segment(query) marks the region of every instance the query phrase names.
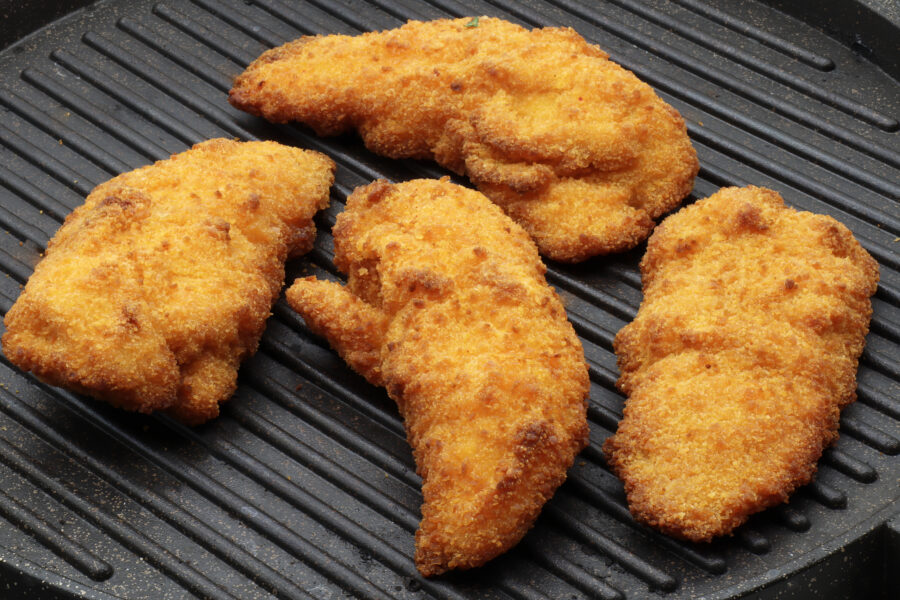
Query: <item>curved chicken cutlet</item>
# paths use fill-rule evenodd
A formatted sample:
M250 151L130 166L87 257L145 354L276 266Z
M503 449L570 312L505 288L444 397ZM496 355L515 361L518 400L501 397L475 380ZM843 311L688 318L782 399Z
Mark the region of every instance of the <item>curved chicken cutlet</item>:
M631 510L637 519L676 537L702 542L730 532L754 513L787 500L792 490L811 481L823 449L836 440L840 409L855 399L855 374L871 314L870 298L878 282L878 266L844 226L829 217L786 208L779 194L762 188L727 188L666 219L654 232L641 264L645 297L635 320L619 332L614 343L621 371L618 387L628 395L624 419L604 447L610 465L624 481Z
M416 565L425 576L478 566L510 548L526 533L587 441L586 404L588 377L582 349L556 293L545 283L543 265L529 236L478 192L440 180L419 180L395 185L380 181L354 191L334 228L335 264L350 277L346 287L312 278L298 280L287 292L288 301L315 332L325 336L350 365L374 384L384 386L400 408L423 483L423 517L416 538Z
M326 136L357 128L369 149L390 157L432 159L447 168L464 175L530 233L544 256L568 263L632 248L648 236L657 217L676 207L690 191L699 166L681 116L631 73L607 59L607 54L568 28L547 28L530 31L501 19L480 18L409 23L398 29L352 37L338 35L306 37L266 52L235 80L229 99L234 106L275 122L300 121Z
M100 398L122 408L143 412L165 410L185 423L198 424L218 415L219 404L233 394L240 360L254 352L270 309L282 286L286 256L310 250L315 236L314 214L328 203L334 163L323 155L266 142L244 143L217 138L197 145L184 153L119 176L96 187L56 234L16 303L6 315L2 348L8 360L48 382Z

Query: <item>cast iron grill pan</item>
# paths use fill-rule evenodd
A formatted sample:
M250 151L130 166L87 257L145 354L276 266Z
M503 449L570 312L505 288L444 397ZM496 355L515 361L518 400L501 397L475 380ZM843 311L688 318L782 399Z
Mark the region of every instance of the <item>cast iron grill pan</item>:
M447 174L431 163L385 160L366 151L354 135L321 140L302 127L270 125L230 107L225 99L232 78L265 49L303 35L358 32L396 27L407 20L491 14L531 26L570 25L652 86L684 115L702 165L691 200L707 196L722 186L754 184L776 188L793 207L832 215L847 225L882 266L873 322L859 370L859 400L843 413L839 443L824 453L815 482L795 493L790 503L756 515L732 537L704 545L677 542L636 524L629 515L620 482L608 472L599 449L622 415L611 338L636 312L641 296L637 264L645 248L573 266L550 264L548 279L562 295L589 362L591 443L521 545L482 569L428 580L417 575L411 557L422 496L397 409L383 391L363 382L279 300L256 356L241 369L239 390L214 422L192 430L165 418L131 414L38 382L0 359L0 594L5 598L175 599L194 596L218 599L297 598L453 598L538 599L888 597L899 560L900 426L900 84L845 44L761 3L651 0L482 2L317 0L303 3L269 0L128 2L105 0L63 18L0 52L0 310L8 311L63 217L99 182L216 136L275 140L328 153L339 164L330 209L319 215L320 236L311 255L288 263L287 281L308 274L337 279L330 230L350 191L380 176L396 181Z

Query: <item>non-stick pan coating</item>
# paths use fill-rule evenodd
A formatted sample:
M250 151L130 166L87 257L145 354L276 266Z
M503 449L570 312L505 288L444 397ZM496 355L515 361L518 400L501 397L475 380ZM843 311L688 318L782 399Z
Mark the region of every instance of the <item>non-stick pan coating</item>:
M226 104L231 79L265 49L305 34L354 33L396 27L406 20L490 14L531 26L570 25L652 86L684 115L702 165L691 200L709 195L721 186L755 184L777 189L793 207L832 215L849 227L882 267L872 326L859 371L858 401L843 412L840 441L822 457L816 482L796 492L789 504L755 516L732 537L703 546L677 542L635 524L627 511L621 484L605 467L599 448L622 414L611 338L634 315L641 298L638 263L644 248L574 266L550 265L548 278L565 299L570 318L584 343L591 374L591 443L521 545L483 569L427 580L418 577L411 559L421 495L400 419L389 397L356 375L280 301L256 356L242 367L239 390L217 420L192 430L162 418L130 414L45 385L0 360L0 597L171 599L194 596L214 598L734 598L887 598L897 582L900 456L900 84L889 71L896 58L870 25L790 16L759 2L724 0L497 1L257 0L130 2L106 0L58 19L38 2L15 3L16 18L53 23L0 52L0 309L8 311L56 228L95 184L209 138L270 139L326 152L339 163L330 209L319 217L320 234L314 253L288 264L288 280L303 274L335 276L329 231L351 189L379 177L397 180L446 174L433 164L382 159L366 151L354 135L321 140L302 127L269 125ZM893 33L893 51L898 53L896 21L877 21ZM24 32L8 26L5 34L18 38Z

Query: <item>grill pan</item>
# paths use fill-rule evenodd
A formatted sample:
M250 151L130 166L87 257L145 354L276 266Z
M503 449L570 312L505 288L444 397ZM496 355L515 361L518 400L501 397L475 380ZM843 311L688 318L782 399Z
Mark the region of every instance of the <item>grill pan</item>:
M832 215L849 227L882 267L871 330L860 364L858 400L841 415L841 439L824 453L815 482L797 491L788 504L755 515L731 537L702 546L672 540L635 523L627 512L622 485L606 468L599 448L622 414L611 338L634 316L641 298L638 263L645 248L572 266L549 264L548 280L561 293L589 361L591 442L528 536L508 554L477 570L426 580L417 575L411 557L422 496L398 412L384 392L363 382L279 300L257 355L242 366L238 391L215 421L192 430L163 417L134 415L38 382L0 358L0 596L7 598L171 599L344 598L624 599L629 598L890 598L900 584L900 149L900 11L892 2L753 2L737 0L480 1L288 0L101 1L97 2L0 2L0 169L0 311L9 310L55 229L95 184L211 137L270 139L325 152L339 163L331 208L318 217L319 239L311 255L288 263L287 280L310 273L333 278L331 227L351 189L379 177L397 180L446 174L431 163L385 160L366 151L354 135L320 140L303 127L271 125L229 107L225 99L232 78L263 50L305 34L358 32L396 27L407 20L491 14L528 26L570 25L648 83L684 116L702 164L690 202L727 185L760 184L780 191L790 206Z

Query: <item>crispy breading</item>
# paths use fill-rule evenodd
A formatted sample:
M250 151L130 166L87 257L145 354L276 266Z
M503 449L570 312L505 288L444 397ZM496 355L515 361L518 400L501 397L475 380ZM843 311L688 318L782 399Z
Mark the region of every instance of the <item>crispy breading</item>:
M426 576L478 566L510 548L527 532L587 441L586 402L589 382L581 344L567 320L560 300L544 279L545 268L527 234L478 192L441 180L417 180L396 185L380 181L354 191L334 228L335 264L350 277L347 286L311 278L297 280L287 293L288 301L314 332L324 336L351 366L374 384L384 386L400 408L423 485L423 517L416 538L416 566Z
M314 213L328 204L334 163L324 155L267 142L239 142L217 138L160 162L118 176L96 187L83 204L70 214L52 240L18 300L6 315L2 348L8 360L45 381L106 400L119 407L146 413L162 409L184 422L196 425L218 415L219 405L234 392L239 362L255 351L271 307L283 284L285 257L311 250L315 235Z
M476 22L466 19L411 22L398 29L352 37L340 35L305 37L266 52L236 79L228 100L236 107L275 122L299 121L312 127L319 135L332 135L356 128L369 149L389 157L432 159L454 172L467 175L476 186L530 233L544 256L569 263L634 247L651 233L656 218L677 206L690 191L699 166L681 116L631 73L607 59L607 54L567 27L529 30L499 19L482 17Z
M870 297L877 287L878 265L845 227L831 217L786 208L778 193L761 188L727 188L665 219L651 237L641 265L645 297L635 320L620 331L614 342L621 372L618 386L628 397L619 430L603 445L611 468L624 480L631 511L637 519L676 537L700 542L729 533L754 513L787 500L794 489L811 481L823 449L836 440L840 409L855 399L857 361L865 342L871 311Z

